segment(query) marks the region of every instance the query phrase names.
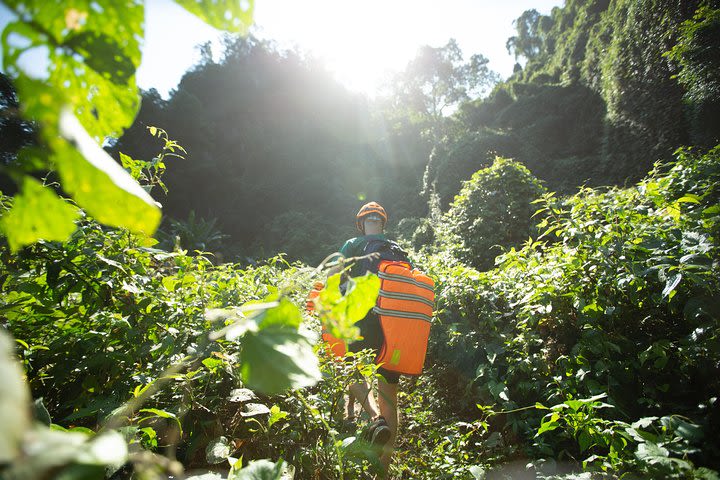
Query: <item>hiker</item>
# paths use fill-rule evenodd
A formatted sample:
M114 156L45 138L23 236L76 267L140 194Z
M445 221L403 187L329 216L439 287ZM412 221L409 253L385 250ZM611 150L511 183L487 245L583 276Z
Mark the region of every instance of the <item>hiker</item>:
M365 380L349 386L350 393L347 414L352 417L354 413L354 397L358 400L363 409L370 417L371 421L366 430L366 438L373 444L383 449L380 459L384 472L388 471L398 427L397 401L399 374L385 369L381 365L378 369L384 380L378 382L378 400L376 401L370 386ZM346 258L364 256L365 246L372 240L387 240L384 230L388 217L383 207L375 202L370 202L361 207L356 216L356 227L363 235L345 241L339 252ZM356 352L366 349L379 350L383 342L383 335L377 314L371 310L364 318L356 323L363 338L349 345L349 351ZM351 276L359 276L366 273L362 270L365 262L358 262L352 267ZM342 268L340 266L330 270L329 275L336 273Z

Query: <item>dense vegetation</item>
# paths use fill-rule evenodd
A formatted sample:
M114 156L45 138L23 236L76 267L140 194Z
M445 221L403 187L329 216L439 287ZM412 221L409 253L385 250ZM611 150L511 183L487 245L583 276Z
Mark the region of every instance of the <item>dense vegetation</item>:
M4 184L0 200L0 377L0 474L5 478L163 478L197 474L198 478L276 479L365 478L377 470L377 456L342 423L342 394L357 375L376 376L365 354L333 361L317 341L321 321L339 338L354 338L352 324L372 306L379 284L373 275L357 278L344 297L335 275L315 303L315 314L301 313L312 282L325 276L323 258L352 234L352 215L366 197L387 205L392 229L420 267L435 277L438 303L424 375L401 380L401 432L391 474L399 478L717 478L720 470L720 144L720 8L716 1L624 0L571 0L545 17L530 9L519 18L507 48L525 63L500 84L479 53L464 61L456 43L425 49L396 77L389 96L372 102L344 90L314 60L249 36L226 38L222 59L216 62L209 49L166 101L153 90L138 96L133 74L140 60L143 8L119 8L111 2L92 2L125 26L45 2L4 2L20 15L3 37L4 74L0 75L0 152ZM253 4L227 14L225 2L177 2L218 27L242 32ZM15 61L36 45L51 45L47 78L28 77ZM163 204L164 219L153 239L160 213L150 193ZM102 141L118 163L97 146Z
M698 475L686 461L690 459L717 469L719 446L713 432L718 431L717 400L718 386L718 244L720 148L700 157L682 150L673 166L660 167L635 187L624 189L585 189L569 199L546 194L535 203L544 218L537 224L541 234L499 257L496 269L481 273L462 264L454 266L445 253L426 257L442 284L442 304L439 317L444 327L436 329L435 353L446 369L443 373L454 380L469 411L477 404L511 447L522 437L533 458L582 461L586 468L592 466L618 474L628 470L649 478ZM497 418L497 409L512 412Z

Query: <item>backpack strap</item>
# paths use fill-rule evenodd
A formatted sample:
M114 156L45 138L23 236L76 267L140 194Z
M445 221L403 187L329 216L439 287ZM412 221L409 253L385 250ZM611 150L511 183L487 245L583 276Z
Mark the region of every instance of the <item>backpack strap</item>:
M379 270L380 262L385 261L399 261L404 262L410 265L408 255L397 243L391 240L383 239L372 239L367 242L363 249L363 255L369 255L375 252L379 254L379 258L364 258L360 264L360 272L369 271L376 274Z

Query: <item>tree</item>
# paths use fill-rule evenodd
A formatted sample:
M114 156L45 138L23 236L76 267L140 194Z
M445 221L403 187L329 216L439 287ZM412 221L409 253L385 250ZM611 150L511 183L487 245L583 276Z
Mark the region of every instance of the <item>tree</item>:
M348 91L319 63L301 52L284 50L272 42L250 36L226 38L222 53L216 62L202 61L185 74L167 102L146 91L136 121L112 149L142 159L153 152L146 126L160 125L188 151L187 159L169 164L165 179L170 193L161 199L165 216L178 220L187 218L193 209L201 218L216 218L218 228L230 237L221 250L228 261L241 252L243 257L262 257L283 251L290 259L317 262L339 247L355 228L351 219L364 197L392 206L392 224L407 215L423 215L423 205L417 194L427 152L417 123L405 128L393 125L386 129L387 119L363 96Z
M515 59L523 57L527 60L531 60L539 55L543 52L545 45L545 38L547 33L552 25L552 21L550 17L541 15L536 9L527 10L517 19L513 22L517 31L517 35L511 37L507 40L506 45L508 52L514 55Z
M473 54L468 62L464 62L462 53L455 39L450 39L444 47L423 46L417 55L395 79L393 94L398 105L402 105L417 113L438 121L461 103L488 90L499 80L499 75L488 68L488 59L480 54Z

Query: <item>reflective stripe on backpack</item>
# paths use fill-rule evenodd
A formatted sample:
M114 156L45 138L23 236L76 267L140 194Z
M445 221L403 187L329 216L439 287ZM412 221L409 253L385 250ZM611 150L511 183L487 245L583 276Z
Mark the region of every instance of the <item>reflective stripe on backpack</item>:
M383 297L402 300L417 301L425 304L431 307L434 307L434 302L423 297L418 295L407 293L393 292L380 289L379 295Z
M378 271L378 278L394 281L398 281L412 284L418 287L423 288L432 292L434 298L434 288L433 290L434 283L430 285L424 282L416 280L415 278L403 275L396 274Z

